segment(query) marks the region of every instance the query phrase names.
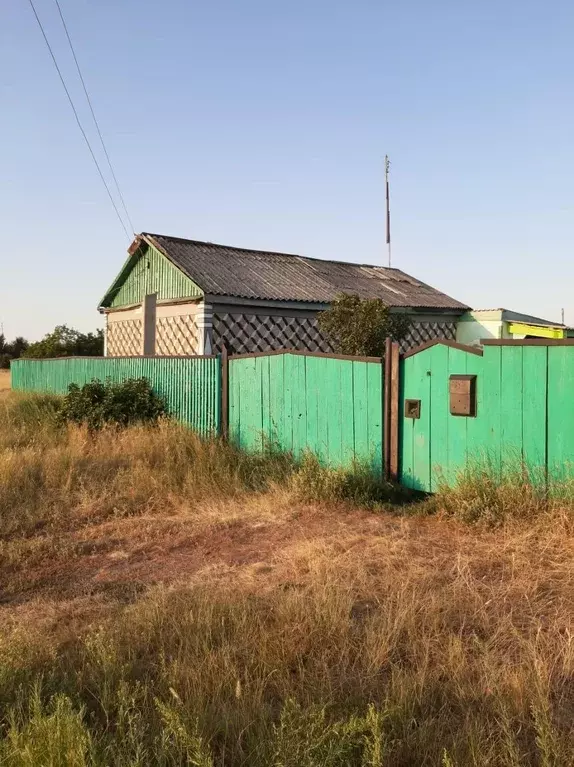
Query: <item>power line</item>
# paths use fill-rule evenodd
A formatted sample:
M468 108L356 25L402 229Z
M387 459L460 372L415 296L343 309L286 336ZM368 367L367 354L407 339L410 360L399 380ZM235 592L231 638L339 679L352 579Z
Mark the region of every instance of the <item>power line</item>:
M132 231L135 231L134 227L123 196L115 173L103 138L83 76L81 70L61 8L59 1L55 0L56 5L60 16L78 73L91 113L103 150L121 202Z
M113 207L128 240L132 240L122 218L94 153L88 138L84 130L60 69L35 7L33 0L29 0L29 2L48 49L73 112L79 128L103 183Z

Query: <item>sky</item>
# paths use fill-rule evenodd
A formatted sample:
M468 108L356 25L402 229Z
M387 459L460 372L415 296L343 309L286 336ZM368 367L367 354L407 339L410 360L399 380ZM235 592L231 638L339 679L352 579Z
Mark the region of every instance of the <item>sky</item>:
M506 308L559 321L562 307L567 321L574 324L574 261L572 227L574 208L574 5L567 0L535 1L377 0L59 0L135 230L362 263L386 264L384 155L390 155L393 265L476 308ZM86 332L104 325L96 307L125 260L129 244L87 150L27 0L2 0L0 10L0 322L8 339L20 334L35 340L62 322ZM109 175L53 0L33 0L103 169Z

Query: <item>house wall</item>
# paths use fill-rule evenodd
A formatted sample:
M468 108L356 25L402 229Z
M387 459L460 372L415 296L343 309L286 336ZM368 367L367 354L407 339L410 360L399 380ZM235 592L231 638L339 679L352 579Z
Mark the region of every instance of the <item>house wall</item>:
M201 290L160 252L151 246L143 246L137 251L135 262L120 280L120 285L111 301L110 308L120 308L140 303L147 294L157 293L158 301L176 300L184 298L197 298L203 295Z
M185 302L157 304L155 350L156 356L170 356L220 353L225 345L231 355L287 349L316 352L333 352L333 347L320 331L316 310L306 310L273 306L216 303L212 305L199 300ZM141 354L143 349L143 314L141 306L108 312L106 327L106 356L125 356ZM456 321L454 317L437 315L414 315L410 332L402 345L404 351L436 338L454 340L456 333Z
M199 319L201 312L201 305L196 301L173 304L158 304L156 310L155 355L160 356L175 356L196 355L204 352L200 340L201 333ZM143 311L141 305L127 310L110 311L106 315L106 356L128 356L141 354L143 349Z
M224 339L231 354L239 354L288 349L317 352L333 352L333 347L320 331L317 318L318 312L293 309L265 308L260 306L213 304L213 330L212 341L214 354L222 351ZM408 336L402 344L403 350L409 349L435 338L454 340L456 335L456 317L446 315L412 315L413 323Z
M105 354L110 357L125 356L132 356L141 354L143 349L143 311L141 306L127 310L106 313L105 340Z
M517 334L511 334L509 330L510 321L504 317L503 311L498 310L488 311L481 310L474 312L469 312L463 315L457 323L456 334L456 341L465 345L478 345L482 340L489 339L522 339L526 336Z
M317 312L292 309L268 308L258 306L213 304L213 315L212 346L214 354L221 352L225 343L230 354L238 354L289 349L318 352L332 352L331 344L321 335L317 320Z

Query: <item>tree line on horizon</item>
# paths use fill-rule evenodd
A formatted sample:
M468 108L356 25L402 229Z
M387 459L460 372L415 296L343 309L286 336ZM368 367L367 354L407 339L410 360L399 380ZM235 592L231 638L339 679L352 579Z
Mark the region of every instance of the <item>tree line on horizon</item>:
M59 325L51 332L45 335L40 341L30 342L22 336L18 336L11 342L7 341L4 334L0 334L0 369L8 369L13 360L21 358L51 358L71 356L102 356L104 352L104 333L101 328L94 332L84 333L64 325Z

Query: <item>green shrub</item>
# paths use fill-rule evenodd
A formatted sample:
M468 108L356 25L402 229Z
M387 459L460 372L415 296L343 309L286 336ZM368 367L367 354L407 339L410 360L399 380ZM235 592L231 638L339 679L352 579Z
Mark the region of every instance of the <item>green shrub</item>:
M75 384L70 384L62 409L62 418L66 421L86 425L93 430L108 424L124 427L132 424L153 423L163 416L167 415L167 409L164 400L154 392L148 380L144 378L128 379L119 383L95 380L80 387Z

